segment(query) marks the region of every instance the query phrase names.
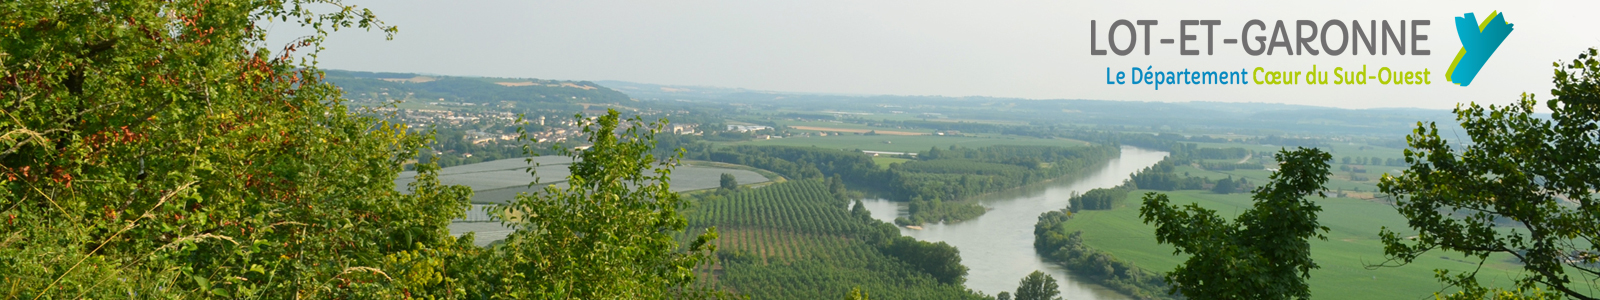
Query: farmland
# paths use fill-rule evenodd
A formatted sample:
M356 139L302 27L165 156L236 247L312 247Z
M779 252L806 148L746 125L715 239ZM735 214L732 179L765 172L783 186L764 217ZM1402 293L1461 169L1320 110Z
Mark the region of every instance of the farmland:
M1327 198L1318 201L1324 210L1319 216L1322 224L1331 228L1327 241L1312 240L1312 258L1323 268L1312 271L1310 283L1313 296L1320 299L1368 299L1375 295L1384 295L1396 298L1422 298L1442 289L1433 277L1432 269L1470 270L1476 266L1476 259L1444 254L1427 256L1403 267L1367 270L1366 265L1384 263L1383 246L1377 235L1381 227L1406 230L1406 221L1387 205L1367 200L1347 198ZM1120 259L1130 261L1144 269L1157 272L1169 271L1188 257L1173 255L1173 246L1155 243L1153 226L1144 224L1138 216L1139 200L1147 192L1165 192L1176 206L1195 203L1226 216L1232 216L1252 206L1249 194L1217 194L1209 191L1191 190L1167 192L1136 189L1110 210L1082 210L1059 228L1065 232L1081 231L1084 243L1093 248L1109 252ZM1490 284L1506 286L1504 278L1519 267L1505 258L1493 255L1478 278L1497 281Z
M699 232L714 225L722 238L716 239L718 263L702 270L701 284L725 288L758 299L836 299L855 286L871 292L873 299L980 299L958 283L949 283L927 271L927 259L910 256L896 249L938 246L901 237L893 226L873 219L863 210L856 212L846 209L847 201L835 196L821 180L795 180L759 188L736 191L726 195L704 194L688 213L690 232Z
M1086 142L1067 139L1045 139L1016 136L988 137L960 136L934 136L854 135L846 135L815 137L798 137L764 140L755 140L732 143L725 143L725 145L771 145L794 146L852 150L856 149L897 152L914 152L925 151L933 147L948 147L952 145L971 148L999 145L1032 145L1073 147L1088 145Z

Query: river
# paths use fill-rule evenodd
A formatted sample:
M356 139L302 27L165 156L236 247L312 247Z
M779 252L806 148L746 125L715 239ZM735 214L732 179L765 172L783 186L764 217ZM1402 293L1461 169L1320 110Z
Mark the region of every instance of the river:
M1004 291L1014 292L1020 279L1038 269L1058 279L1063 298L1076 300L1099 299L1128 299L1127 297L1096 284L1074 281L1072 276L1055 264L1044 261L1033 248L1033 227L1039 215L1045 212L1065 208L1072 193L1082 193L1090 189L1112 187L1120 184L1134 172L1159 162L1168 153L1123 146L1120 157L1112 160L1099 169L1078 177L1067 176L1055 181L978 197L977 202L991 210L976 219L950 224L925 224L923 230L901 229L902 234L930 242L945 242L960 249L963 264L969 268L966 284L969 288L991 295ZM906 203L877 199L862 201L874 218L891 223L895 217L906 216Z

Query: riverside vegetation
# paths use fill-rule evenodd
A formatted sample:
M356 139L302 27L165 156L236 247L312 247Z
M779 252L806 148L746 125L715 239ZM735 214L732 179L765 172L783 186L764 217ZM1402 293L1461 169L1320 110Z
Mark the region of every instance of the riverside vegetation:
M854 189L881 192L894 199L910 202L910 219L896 223L911 225L932 222L967 220L981 215L985 210L976 204L955 202L972 196L1004 190L1080 172L1103 163L1119 154L1117 146L1105 145L1073 147L1047 146L992 146L974 149L954 146L945 149L933 148L904 163L892 163L886 168L879 168L869 155L861 152L808 147L780 146L741 146L726 147L688 155L713 161L746 165L773 171L788 177L803 179L837 177Z

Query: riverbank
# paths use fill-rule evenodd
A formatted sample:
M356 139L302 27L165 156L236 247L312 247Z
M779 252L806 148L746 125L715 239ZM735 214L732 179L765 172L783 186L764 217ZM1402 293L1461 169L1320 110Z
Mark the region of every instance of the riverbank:
M1156 163L1166 156L1166 152L1124 146L1120 148L1118 157L1101 163L1099 167L1089 169L1080 176L1071 176L1040 184L974 197L970 201L990 208L989 212L977 218L961 222L930 223L922 225L923 230L901 229L901 234L925 241L948 243L959 248L963 263L969 268L966 287L992 295L1002 291L1013 292L1019 279L1036 270L1044 272L1057 279L1064 298L1078 300L1107 300L1130 299L1124 295L1096 284L1084 282L1057 265L1046 261L1033 250L1033 226L1040 213L1064 208L1074 193L1082 193L1094 188L1107 188L1121 184L1132 173ZM878 199L862 200L874 218L888 222L895 218L907 215L907 203Z

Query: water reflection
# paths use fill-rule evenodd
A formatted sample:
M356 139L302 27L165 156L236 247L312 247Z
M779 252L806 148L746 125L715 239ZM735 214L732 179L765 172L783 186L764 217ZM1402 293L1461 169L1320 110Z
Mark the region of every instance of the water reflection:
M1122 147L1120 158L1113 159L1097 171L1075 178L1069 176L1054 182L979 197L978 202L991 210L977 219L951 224L925 224L923 230L901 229L902 234L926 241L942 241L957 247L961 252L963 264L970 268L967 283L969 288L991 295L1004 291L1014 291L1020 279L1035 270L1043 271L1060 280L1062 296L1067 299L1129 299L1123 295L1094 284L1076 282L1064 269L1042 260L1033 248L1033 228L1038 216L1044 212L1066 207L1071 193L1118 185L1138 170L1155 164L1166 156L1166 152L1145 150L1131 147ZM905 203L870 198L863 203L874 218L891 223L895 217L907 216Z

